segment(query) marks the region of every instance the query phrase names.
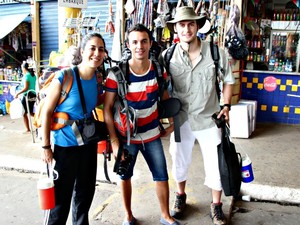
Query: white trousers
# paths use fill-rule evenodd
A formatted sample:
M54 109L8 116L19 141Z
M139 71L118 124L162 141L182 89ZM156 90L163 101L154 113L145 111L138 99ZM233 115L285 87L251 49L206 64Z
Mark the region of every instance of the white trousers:
M192 131L190 125L187 120L180 128L181 142L175 142L174 137L174 131L171 135L170 140L170 146L169 150L172 157L172 175L176 182L182 182L187 180L188 176L188 170L192 160L192 152L196 138L199 144L202 154L204 166L205 175L205 179L204 184L210 188L214 190L221 191L222 189L219 170L218 161L217 145L221 143L221 131L215 125L215 127L199 131Z

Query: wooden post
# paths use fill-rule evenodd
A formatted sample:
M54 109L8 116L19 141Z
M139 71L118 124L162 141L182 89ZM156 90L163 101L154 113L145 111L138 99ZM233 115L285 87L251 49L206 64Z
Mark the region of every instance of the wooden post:
M39 20L40 22L39 13L39 2L37 1L31 0L31 12L32 34L32 52L33 60L38 64L36 65L40 65L40 31Z

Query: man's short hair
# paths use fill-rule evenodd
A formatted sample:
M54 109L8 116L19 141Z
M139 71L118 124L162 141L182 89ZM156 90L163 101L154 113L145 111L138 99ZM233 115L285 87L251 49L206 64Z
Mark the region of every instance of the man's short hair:
M126 42L128 42L128 37L130 33L135 31L138 32L146 32L148 35L150 41L152 41L153 37L152 39L152 34L150 30L145 26L142 24L138 24L140 23L136 24L129 28L126 35Z

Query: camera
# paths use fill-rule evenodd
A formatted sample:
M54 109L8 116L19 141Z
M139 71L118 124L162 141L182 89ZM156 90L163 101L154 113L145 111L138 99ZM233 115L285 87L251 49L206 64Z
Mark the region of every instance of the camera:
M225 116L223 115L219 118L217 118L217 117L219 113L220 112L217 112L215 113L211 116L213 120L216 124L218 128L224 127L225 123Z
M133 159L133 156L130 154L129 154L128 150L124 149L123 149L124 156L124 160L120 161L122 160L118 157L116 160L116 162L114 168L114 173L115 171L118 175L122 176L126 175L128 171L130 166Z

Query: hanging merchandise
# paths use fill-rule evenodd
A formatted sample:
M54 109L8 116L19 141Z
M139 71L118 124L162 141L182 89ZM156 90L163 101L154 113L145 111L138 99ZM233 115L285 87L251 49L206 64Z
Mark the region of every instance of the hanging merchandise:
M170 17L166 14L168 14L170 10L168 4L167 0L159 0L157 8L157 13L159 14L155 20L154 18L154 23L156 28L162 28L166 27L166 20Z
M241 60L246 58L248 54L248 48L244 33L242 31L238 26L239 26L240 16L240 11L237 5L234 4L231 11L230 20L230 24L229 29L226 34L225 41L225 46L228 50L229 54L231 55L233 59Z
M134 24L140 23L145 25L146 27L150 29L152 28L152 24L153 18L152 19L153 11L153 0L136 0L134 5L134 9L136 9L129 15L128 16L126 23L126 30ZM129 12L132 11L132 6L131 7L129 3L130 8L127 5Z
M201 12L201 10L204 10L204 4L203 0L200 0L195 10L195 12L198 16L199 12Z
M178 8L182 6L184 6L184 4L183 0L178 0L176 8ZM175 15L175 14L174 13L174 15ZM172 18L173 18L173 17L172 16Z
M195 8L195 4L193 0L187 0L187 6L193 7L194 10Z
M112 16L113 16L112 8L112 4L111 0L109 0L109 16L106 22L106 24L105 29L106 33L110 33L110 35L114 34L115 32L115 28L113 22Z
M195 10L195 13L198 15L204 15L206 17L206 21L203 27L198 30L198 33L202 34L206 34L210 32L211 30L211 23L209 17L208 19L207 11L206 13L204 6L205 8L204 1L202 0L200 0Z
M158 3L157 9L157 13L164 15L165 15L169 12L169 8L167 0L159 0Z
M170 13L170 8L168 4L167 0L160 0L158 1L157 10L157 16L155 20L154 18L154 25L153 36L155 40L156 41L161 45L163 45L165 49L166 48L169 42L171 37L170 32L167 27L166 25L166 21L169 20L170 16L169 11Z
M167 26L163 28L161 40L163 42L169 42L171 37L171 35L170 31Z
M15 31L11 32L13 33L12 40L12 45L16 52L18 51L19 45L19 40Z
M111 51L110 55L111 54L112 59L118 60L121 59L122 55L121 44L120 46L121 40L121 22L123 6L121 4L117 4L116 7L116 15L115 19L116 23L115 24L115 32L114 34L112 47Z
M129 15L133 13L135 9L134 2L133 0L127 0L127 1L124 7L126 11L127 14Z

